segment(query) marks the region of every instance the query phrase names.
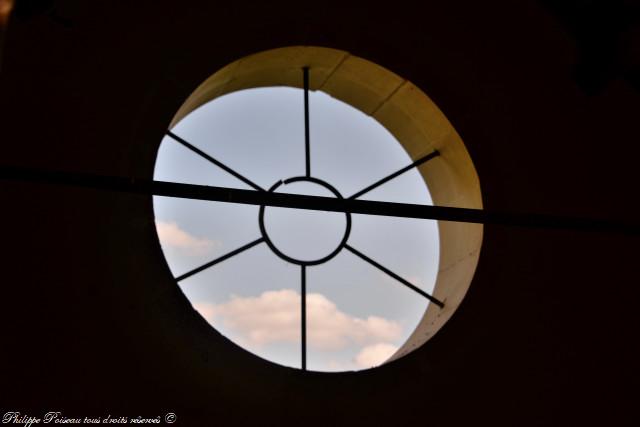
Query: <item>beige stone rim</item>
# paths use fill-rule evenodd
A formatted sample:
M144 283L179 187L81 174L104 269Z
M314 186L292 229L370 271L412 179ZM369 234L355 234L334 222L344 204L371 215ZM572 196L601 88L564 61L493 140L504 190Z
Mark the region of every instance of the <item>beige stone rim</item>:
M470 157L459 135L444 115L425 93L408 81L378 65L340 50L317 47L297 46L270 50L244 57L219 70L198 87L183 104L171 122L171 128L196 108L224 94L250 88L276 86L302 87L301 67L310 66L310 89L322 91L349 104L374 118L389 130L414 160L437 149L442 154L422 165L419 170L428 187L435 205L481 209L482 203L479 179ZM444 302L444 309L430 303L416 329L406 342L387 362L397 359L416 349L432 337L455 312L469 288L478 260L482 242L483 226L478 224L438 221L440 248L439 268L433 293L435 297Z

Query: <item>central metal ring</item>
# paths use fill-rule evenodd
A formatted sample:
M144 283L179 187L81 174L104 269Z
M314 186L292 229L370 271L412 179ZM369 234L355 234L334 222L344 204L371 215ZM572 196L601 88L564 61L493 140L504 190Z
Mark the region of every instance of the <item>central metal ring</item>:
M305 266L322 264L337 255L345 246L349 236L351 228L351 214L345 211L346 221L346 225L344 235L338 246L330 253L326 256L315 260L306 261L293 258L285 254L277 248L268 235L264 222L265 205L261 205L259 211L259 226L264 240L274 253L286 261L299 265ZM269 188L268 192L273 192L283 184L287 184L304 181L317 184L329 190L339 199L343 199L343 196L333 186L326 182L316 178L305 176L299 176L276 182L273 186Z

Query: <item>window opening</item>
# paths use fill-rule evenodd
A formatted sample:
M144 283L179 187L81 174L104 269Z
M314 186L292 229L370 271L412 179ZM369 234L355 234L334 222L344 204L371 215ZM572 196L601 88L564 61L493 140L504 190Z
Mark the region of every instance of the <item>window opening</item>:
M244 348L275 363L320 371L358 370L378 366L394 354L414 330L430 302L442 308L444 303L431 295L437 270L438 234L434 221L391 218L344 213L255 206L243 206L154 196L158 232L165 256L178 282L196 310L220 332ZM408 203L431 204L427 187L415 168L440 155L435 150L412 162L397 141L374 119L321 92L309 91L309 68L300 70L304 88L263 88L234 92L214 100L191 113L167 133L159 151L154 179L250 189L262 192L282 192L344 198L340 189L348 194L347 199L395 200L400 193ZM233 132L212 124L211 115L218 114L221 122L245 131L246 146L237 140ZM362 149L371 139L379 140L369 149ZM368 124L351 127L347 124L360 120ZM287 102L301 94L301 102ZM201 230L218 223L218 229ZM229 103L227 110L214 106ZM376 165L384 165L385 171L376 170Z

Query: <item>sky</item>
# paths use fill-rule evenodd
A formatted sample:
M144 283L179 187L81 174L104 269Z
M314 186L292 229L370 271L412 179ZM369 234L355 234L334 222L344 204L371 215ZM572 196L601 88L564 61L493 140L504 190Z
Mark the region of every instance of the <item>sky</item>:
M344 249L326 263L307 267L307 369L317 371L343 371L367 369L382 364L406 341L420 321L429 303L425 298ZM296 368L301 368L300 267L277 256L264 242L178 283L196 311L228 339L268 361ZM280 87L243 90L222 96L194 110L173 128L172 132L267 190L280 180L305 174L304 118L303 90ZM345 198L412 162L400 144L374 119L320 91L309 93L311 175L330 183ZM261 237L258 221L259 206L153 196L156 227L167 263L176 277ZM430 294L435 282L438 263L438 234L436 221L353 214L348 244ZM267 207L265 211L265 229L279 250L296 259L312 260L332 252L345 233L346 214ZM166 136L160 146L153 175L156 180L247 189L253 188ZM413 169L364 195L360 199L422 204L433 204L427 188L417 170ZM278 192L330 196L331 192L315 183L300 182L279 186Z

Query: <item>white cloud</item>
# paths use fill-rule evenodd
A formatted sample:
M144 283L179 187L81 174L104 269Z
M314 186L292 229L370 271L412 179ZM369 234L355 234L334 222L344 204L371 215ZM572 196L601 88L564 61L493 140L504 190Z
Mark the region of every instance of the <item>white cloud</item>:
M398 350L398 347L387 343L379 343L365 347L356 355L355 360L356 364L361 368L370 368L378 366L384 362Z
M212 318L214 314L214 311L215 305L214 305L210 303L202 302L198 302L200 303L194 303L193 305L194 309L200 313L202 317L203 317L208 320Z
M216 246L217 242L204 238L198 238L181 229L175 222L167 222L157 221L156 226L159 238L163 246L168 246L179 250L186 255L194 256L205 255L211 251Z
M233 296L230 301L219 305L203 304L194 304L195 308L212 324L222 321L225 327L239 335L235 339L257 346L281 342L295 343L300 341L300 294L293 290L284 289L275 291L267 291L256 297L241 297ZM398 322L375 316L370 316L365 319L352 316L339 310L335 304L323 295L311 292L307 297L307 329L308 345L320 350L340 350L353 343L363 345L370 343L396 341L402 336L402 329Z

